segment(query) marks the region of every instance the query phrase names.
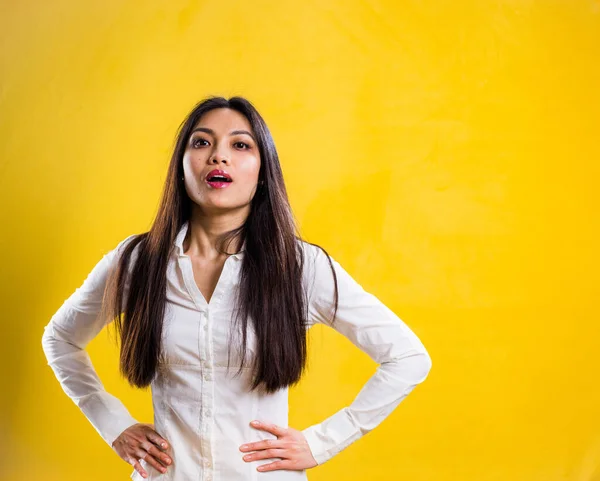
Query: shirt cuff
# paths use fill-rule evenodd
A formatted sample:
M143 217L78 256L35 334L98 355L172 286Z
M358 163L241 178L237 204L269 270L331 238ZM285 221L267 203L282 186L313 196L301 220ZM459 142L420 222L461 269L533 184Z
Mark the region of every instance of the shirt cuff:
M115 439L127 428L139 422L131 415L125 406L119 399L107 392L97 392L76 400L76 403L100 435L111 448Z
M344 408L331 416L321 423L308 427L302 431L310 448L312 455L318 464L322 464L340 452L365 434L356 426L347 408Z

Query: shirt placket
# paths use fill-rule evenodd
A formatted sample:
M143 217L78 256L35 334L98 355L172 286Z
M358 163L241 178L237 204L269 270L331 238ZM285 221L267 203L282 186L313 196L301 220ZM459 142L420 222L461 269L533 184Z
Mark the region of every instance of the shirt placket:
M200 470L202 474L199 479L202 481L213 481L215 477L214 474L214 452L212 442L214 428L213 424L214 408L214 371L212 349L211 309L206 305L201 311L201 334L200 350L202 367L201 371L202 379L202 398L200 420L200 434L201 450L203 462L203 469Z

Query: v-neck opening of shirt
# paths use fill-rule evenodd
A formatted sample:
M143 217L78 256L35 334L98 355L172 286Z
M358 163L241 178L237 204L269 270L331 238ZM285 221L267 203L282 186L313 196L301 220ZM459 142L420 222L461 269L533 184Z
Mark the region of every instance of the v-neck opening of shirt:
M223 282L224 282L225 270L230 257L226 258L214 289L208 302L195 281L192 259L187 254L183 254L179 257L186 259L185 263L188 269L186 283L188 285L188 291L193 291L189 293L197 306L198 305L196 298L200 301L203 307L210 308L217 302L220 295Z

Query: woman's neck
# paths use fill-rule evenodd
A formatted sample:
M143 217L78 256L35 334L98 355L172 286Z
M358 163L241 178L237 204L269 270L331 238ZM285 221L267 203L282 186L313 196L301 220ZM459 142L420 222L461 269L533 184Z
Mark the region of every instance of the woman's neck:
M217 248L217 242L220 236L225 233L233 230L243 225L247 217L247 212L234 211L221 214L211 215L204 215L200 213L196 213L192 215L189 221L189 228L183 243L184 251L186 255L208 259L217 259L226 255L219 252ZM239 236L226 248L230 252L237 252L241 246Z

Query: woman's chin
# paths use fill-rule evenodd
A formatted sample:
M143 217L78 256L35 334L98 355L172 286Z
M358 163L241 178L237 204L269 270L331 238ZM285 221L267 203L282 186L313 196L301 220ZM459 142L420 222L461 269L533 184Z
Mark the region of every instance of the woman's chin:
M199 206L203 213L208 214L222 214L228 212L235 212L241 209L248 208L250 204L241 204L229 201L226 199L207 199Z

